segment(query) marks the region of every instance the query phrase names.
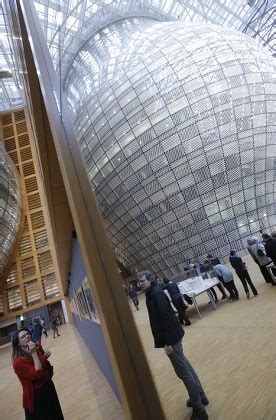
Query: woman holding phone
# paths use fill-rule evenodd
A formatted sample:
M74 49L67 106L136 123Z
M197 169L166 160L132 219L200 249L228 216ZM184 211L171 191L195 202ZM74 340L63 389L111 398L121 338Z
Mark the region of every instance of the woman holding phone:
M50 351L45 352L40 344L31 341L31 333L27 328L23 328L13 334L12 340L13 354L12 352L13 366L14 370L18 377L23 387L23 407L25 411L25 416L26 420L62 420L64 419L56 391L52 381L53 369L47 358L51 355Z

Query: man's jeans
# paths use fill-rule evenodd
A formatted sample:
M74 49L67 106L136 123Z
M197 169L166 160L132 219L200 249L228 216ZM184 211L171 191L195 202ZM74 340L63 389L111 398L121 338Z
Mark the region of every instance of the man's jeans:
M169 357L173 366L177 376L183 381L187 389L193 408L200 409L204 409L204 406L201 401L201 397L205 397L205 394L199 379L191 364L185 356L183 352L182 340L176 344L172 345L173 351L168 357Z

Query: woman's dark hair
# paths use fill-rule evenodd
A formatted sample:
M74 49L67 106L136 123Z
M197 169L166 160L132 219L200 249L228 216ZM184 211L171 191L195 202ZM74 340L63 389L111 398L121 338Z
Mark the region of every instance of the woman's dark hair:
M24 351L19 345L19 333L23 331L27 331L31 336L31 333L29 329L24 327L14 332L12 336L12 359L14 359L18 356L26 356L30 357L30 354Z
M167 284L171 281L167 278L165 277L164 276L163 281L166 285Z

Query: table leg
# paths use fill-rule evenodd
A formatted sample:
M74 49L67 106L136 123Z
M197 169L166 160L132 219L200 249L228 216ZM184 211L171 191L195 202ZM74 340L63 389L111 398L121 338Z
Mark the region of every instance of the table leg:
M195 307L200 318L202 318L201 313L200 313L198 305L195 297L192 297L192 300Z
M213 310L216 310L217 308L217 306L210 291L211 290L206 290L208 296L210 300Z

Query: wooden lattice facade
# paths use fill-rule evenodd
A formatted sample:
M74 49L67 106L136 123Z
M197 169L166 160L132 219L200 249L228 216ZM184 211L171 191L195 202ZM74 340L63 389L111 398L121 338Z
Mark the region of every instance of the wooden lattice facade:
M6 114L0 117L5 148L12 159L18 171L21 183L22 205L22 224L21 235L9 265L9 272L0 283L0 320L9 319L41 306L61 300L63 296L60 279L54 252L54 245L49 220L41 176L38 166L38 158L34 146L24 109Z

